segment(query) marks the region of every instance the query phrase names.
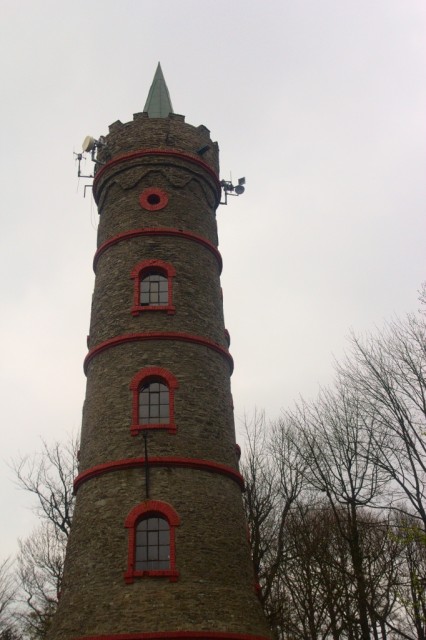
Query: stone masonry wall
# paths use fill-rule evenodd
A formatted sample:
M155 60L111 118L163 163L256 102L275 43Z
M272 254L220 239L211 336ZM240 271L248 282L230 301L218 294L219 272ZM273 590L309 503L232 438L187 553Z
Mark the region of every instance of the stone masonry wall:
M207 128L185 125L182 115L150 120L146 114L137 114L131 123L114 123L98 158L104 163L97 171L94 188L100 216L88 356L86 362L87 386L83 417L79 474L93 474L79 483L73 525L67 552L62 597L48 640L80 640L84 638L143 638L140 634L185 632L208 632L224 640L227 634L241 634L241 640L270 636L256 592L244 517L236 451L231 386L232 360L227 351L223 312L215 209L220 198L217 143L211 142ZM136 576L130 585L124 578L128 566L129 532L124 523L130 512L147 499L168 503L178 515L180 524L176 527L176 582L164 577ZM177 379L174 395L176 433L163 429L147 429L148 458L166 459L172 462L149 467L149 497L146 493L145 466L125 468L126 461L144 458L144 441L141 435L131 436L133 390L129 388L134 376L148 367L161 367ZM173 266L173 311L148 310L132 315L135 283L130 274L144 260L160 260ZM142 207L140 197L147 189L159 189L167 195L168 203L157 211ZM120 469L104 471L110 464L121 464ZM207 467L191 466L191 461L202 461ZM177 459L189 462L185 468L172 461ZM146 234L146 229L161 231L155 235Z

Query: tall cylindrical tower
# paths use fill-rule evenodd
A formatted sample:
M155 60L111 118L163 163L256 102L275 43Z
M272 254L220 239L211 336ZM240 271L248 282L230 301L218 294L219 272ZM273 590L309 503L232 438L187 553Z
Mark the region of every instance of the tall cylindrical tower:
M270 636L257 597L242 503L243 481L238 470L230 379L233 365L224 324L220 281L221 257L218 251L215 212L221 193L218 177L218 147L204 126L192 127L172 111L169 95L159 66L143 113L136 114L131 123L114 122L98 151L98 165L93 188L100 215L88 355L86 359L87 389L84 405L79 476L75 479L76 507L66 560L61 600L48 640L137 640L178 638L257 639Z

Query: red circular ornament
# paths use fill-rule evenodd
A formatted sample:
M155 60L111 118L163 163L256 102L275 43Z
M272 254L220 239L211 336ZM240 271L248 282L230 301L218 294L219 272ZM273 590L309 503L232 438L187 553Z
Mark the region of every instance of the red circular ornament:
M168 203L168 197L165 191L156 187L152 187L144 190L139 196L139 200L141 207L147 210L151 211L155 211L163 209Z

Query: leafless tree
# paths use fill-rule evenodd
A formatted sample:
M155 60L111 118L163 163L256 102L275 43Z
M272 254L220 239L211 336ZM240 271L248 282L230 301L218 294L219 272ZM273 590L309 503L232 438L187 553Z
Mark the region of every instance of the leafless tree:
M301 640L321 640L326 638L341 639L345 624L342 617L343 603L347 606L345 599L347 588L346 580L342 578L341 567L346 565L348 553L345 545L337 534L334 519L327 504L299 502L296 510L293 510L287 522L285 535L289 551L287 560L281 571L281 577L287 602L287 617L282 619L283 636Z
M7 626L4 630L0 632L0 640L25 640L21 632L14 624Z
M77 472L78 442L71 438L67 443L50 445L44 442L40 453L32 457L26 457L14 464L18 485L36 497L36 511L40 517L41 523L37 530L29 537L19 543L19 551L17 562L18 597L20 605L17 609L17 616L21 627L31 640L41 640L45 637L59 600L66 545L72 522L74 502L73 489L73 481Z
M11 626L11 606L14 600L17 586L13 570L13 564L11 558L7 558L0 562L0 634L5 634Z
M253 556L262 588L261 601L276 636L315 640L398 640L425 640L426 588L426 318L421 313L390 324L379 334L362 340L352 336L352 356L338 369L334 390L323 390L316 402L301 402L295 411L287 412L281 420L267 428L263 417L252 424L243 469L247 484L245 503L250 528Z
M246 444L242 467L246 488L244 499L255 571L260 587L259 595L272 628L276 630L282 615L283 600L278 594L281 588L279 577L286 556L285 539L285 525L291 509L295 504L303 489L303 470L304 462L293 443L296 439L296 434L291 434L291 424L281 421L269 429L265 421L264 414L256 413L252 420L246 422Z
M391 322L380 334L362 339L352 336L352 353L350 359L340 367L340 373L351 387L356 389L363 399L364 411L375 418L368 423L374 448L376 466L384 471L392 482L389 503L392 508L415 515L421 522L426 533L426 318L420 314L412 314L404 320ZM408 503L408 510L403 506Z
M57 531L51 522L47 521L42 523L32 535L19 543L19 551L17 559L18 568L19 592L19 599L23 606L17 608L17 616L21 626L30 638L41 639L45 637L52 617L56 610L59 601L67 537L65 533Z
M275 505L281 505L278 491L276 460L270 455L277 443L277 432L282 425L262 426L262 420L256 422L256 447L251 434L250 462L251 478L250 495L245 505L252 508L247 513L250 523L250 529L257 538L257 544L260 549L260 578L262 586L268 585L267 599L262 592L262 604L276 637L295 640L356 640L361 637L358 584L354 569L352 531L347 505L335 503L333 508L318 491L314 494L307 489L302 476L301 487L286 513L281 538L279 537L281 519L274 516ZM401 590L401 574L404 561L401 555L401 544L386 515L358 505L356 514L365 590L365 604L371 637L375 640L386 640L391 629L396 637L398 615L403 611L397 595ZM309 470L299 464L298 469L305 477ZM286 429L280 432L289 435L293 430ZM253 556L257 550L252 539ZM286 454L287 461L292 459Z
M376 419L374 412L365 413L361 396L347 384L344 378L339 378L333 391L323 390L315 403L302 403L298 410L292 414L303 436L304 450L300 455L307 455L307 476L312 487L321 496L326 497L341 536L347 542L350 553L355 587L361 638L367 640L371 638L368 610L368 601L362 533L359 514L361 510L368 506L374 506L384 489L385 478L376 463L378 442L372 435Z
M385 622L387 627L398 637L407 640L426 640L426 536L417 518L399 514L394 518L393 527L393 533L390 537L391 544L399 545L399 553L398 580L394 588L394 598L397 605L391 615L386 618Z
M13 467L17 478L18 486L36 497L37 501L35 509L41 519L50 521L56 530L68 537L70 531L74 507L73 480L77 474L79 441L71 437L68 442L62 443L57 442L51 446L43 441L41 452L31 457L27 456L14 463Z

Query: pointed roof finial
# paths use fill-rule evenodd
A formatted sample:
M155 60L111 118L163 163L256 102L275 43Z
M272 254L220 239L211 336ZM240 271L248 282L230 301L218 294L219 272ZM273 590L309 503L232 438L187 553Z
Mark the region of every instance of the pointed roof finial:
M163 74L160 63L159 61L149 92L145 105L144 112L147 112L150 118L168 118L169 113L173 113L173 109L169 93Z

